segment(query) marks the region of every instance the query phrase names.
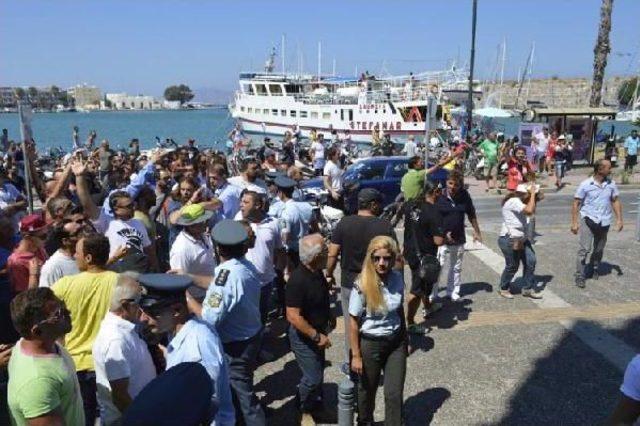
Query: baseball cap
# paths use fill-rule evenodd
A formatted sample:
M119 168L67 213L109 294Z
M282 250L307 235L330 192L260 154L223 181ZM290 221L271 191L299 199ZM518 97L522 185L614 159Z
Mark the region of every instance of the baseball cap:
M364 188L358 192L358 202L363 204L368 203L375 201L381 202L383 199L383 195L377 190L373 188Z
M48 227L46 223L40 214L32 214L26 216L21 219L19 225L19 229L21 233L34 233L46 228Z

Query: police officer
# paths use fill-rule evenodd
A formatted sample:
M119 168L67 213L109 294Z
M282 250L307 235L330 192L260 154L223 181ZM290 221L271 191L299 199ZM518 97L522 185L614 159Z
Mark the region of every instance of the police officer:
M265 174L265 180L267 184L268 190L268 215L275 218L280 216L282 211L284 207L284 203L280 199L278 196L278 192L277 187L275 184L275 179L280 176L284 176L281 172L275 171L266 171Z
M205 368L213 383L212 414L216 404L219 408L217 412L210 420L212 424L230 426L235 425L235 414L229 381L229 373L220 339L214 328L196 316L201 312L201 304L205 294L204 289L194 286L190 277L183 275L153 274L144 274L140 276L139 281L143 288L140 304L142 321L150 333L160 335L168 334L169 338L166 354L166 369L185 362L198 362Z
M293 193L297 183L293 179L283 176L278 176L274 182L278 189L278 197L285 204L279 217L283 244L286 248L290 263L296 268L299 263L299 240L310 233L310 229L314 228L313 213L312 206L308 203L295 201L293 198Z
M253 390L253 376L261 343L262 327L260 316L260 284L256 269L245 257L248 233L240 223L230 220L223 220L213 228L212 235L221 264L215 269L215 275L208 288L203 305L202 318L216 328L221 338L230 369L231 387L239 404L237 415L243 417L246 426L265 425L265 415Z

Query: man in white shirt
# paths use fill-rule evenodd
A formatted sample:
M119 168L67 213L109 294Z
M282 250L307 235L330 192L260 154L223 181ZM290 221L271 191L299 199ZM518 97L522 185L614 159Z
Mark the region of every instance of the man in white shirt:
M67 222L54 228L52 238L60 242L60 248L54 252L50 258L46 260L41 270L39 282L39 287L50 287L61 278L64 276L77 274L80 272L74 257L76 245L79 238L79 235L82 230L82 225L75 222Z
M413 135L410 135L402 150L403 154L409 157L412 157L417 155L417 144L415 143L415 139Z
M78 162L71 166L76 179L77 193L84 211L93 222L96 231L103 234L109 239L110 249L109 258L113 258L115 254L126 248L125 258L119 261L135 262L137 257L136 269L158 271L157 255L151 244L146 228L142 222L134 218L134 201L129 193L123 190L113 191L108 198L109 209L113 212L113 216L109 215L104 209L99 209L95 204L90 194L86 177L86 165ZM118 270L118 263L114 263L114 267Z
M253 247L249 248L245 256L248 261L252 263L257 270L261 288L260 309L263 324L265 324L269 310L268 303L274 281L276 277L276 265L280 265L284 268L286 260L277 219L267 216L264 211L264 205L262 197L257 193L249 191L244 193L241 202L241 210L242 218L250 224L254 234Z
M550 137L548 127L544 126L542 132L535 134L534 139L536 147L536 163L538 167L538 172L542 173L543 171L548 170L546 162L546 152L548 148Z
M156 376L156 370L146 344L137 333L135 325L139 318L139 302L141 294L141 289L137 281L137 274L126 272L119 276L113 291L110 310L106 315L94 342L92 351L96 370L97 394L102 425L118 425L121 415L127 408L140 391Z
M319 133L318 139L311 144L309 153L310 153L312 159L313 167L315 171L316 176L320 176L322 175L325 163L325 149L323 141L323 135Z
M212 210L205 210L203 206L199 204L192 204L181 209L181 214L176 223L184 228L180 232L170 250L170 268L174 270L181 270L185 273L189 274L209 276L213 276L216 265L213 247L209 235L205 234L207 223L214 213Z
M342 180L343 170L338 166L340 153L335 147L332 147L327 150L327 156L328 160L324 167L323 175L324 187L330 192L330 197L328 201L330 206L343 210L342 195L343 190L342 186L343 178Z
M228 179L228 182L242 189L245 189L257 192L263 194L267 194L267 185L262 179L258 178L260 167L257 159L253 158L249 158L241 162L241 175L232 177Z
M19 223L21 218L26 214L25 212L27 204L26 200L14 185L7 181L7 174L4 168L0 164L0 207L5 214L11 218L14 226L14 231L18 232Z

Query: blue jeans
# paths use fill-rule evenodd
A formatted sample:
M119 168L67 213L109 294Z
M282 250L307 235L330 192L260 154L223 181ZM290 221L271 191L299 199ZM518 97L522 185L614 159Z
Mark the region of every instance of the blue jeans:
M301 411L306 412L310 412L320 404L322 400L323 373L325 361L325 351L318 348L316 344L305 336L301 336L293 326L289 326L289 337L291 349L302 372L302 377L298 386L298 392Z
M519 267L520 262L522 262L524 271L523 274L524 284L523 288L528 290L533 289L535 282L535 275L536 257L535 252L531 244L527 239L524 244L524 249L517 251L513 250L511 239L505 235L498 238L498 244L505 258L505 268L501 274L500 283L501 290L508 290L510 286L511 281L517 272Z
M254 378L254 372L257 367L257 358L261 342L262 330L253 337L244 341L223 343L223 345L229 367L229 376L232 393L236 410L236 419L244 418L244 423L248 426L262 426L266 425L265 415L254 392L253 384Z

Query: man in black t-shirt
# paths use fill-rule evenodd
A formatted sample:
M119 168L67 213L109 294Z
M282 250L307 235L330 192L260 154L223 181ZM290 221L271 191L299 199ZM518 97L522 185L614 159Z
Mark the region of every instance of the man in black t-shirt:
M420 262L422 257L438 265L437 255L438 247L444 243L444 235L442 218L434 203L441 192L438 186L427 180L424 188L425 200L416 200L405 204L404 257L411 269L411 285L410 292L407 298L407 328L410 333L419 334L424 334L424 328L415 324L414 319L421 299L428 314L438 310L442 306L435 301L438 289L437 283L438 276L420 278Z
M332 234L328 258L326 276L330 283L335 283L334 274L338 258L340 254L341 280L341 298L343 317L348 318L347 314L351 290L356 277L360 273L368 245L374 237L382 235L389 236L397 240L393 227L388 220L377 217L382 212L383 195L378 191L371 188L364 188L358 194L358 214L347 216L340 220ZM343 373L347 375L350 373L349 360L349 328L345 326L345 362L342 366Z
M302 377L298 387L298 398L303 418L301 424L314 423L311 414L321 406L322 396L323 373L325 361L325 350L332 345L328 335L335 325L335 320L331 317L329 291L329 286L322 272L327 260L327 248L322 236L318 234L312 234L301 238L299 246L300 264L292 273L286 286L286 316L290 324L289 333L290 346L302 371Z

